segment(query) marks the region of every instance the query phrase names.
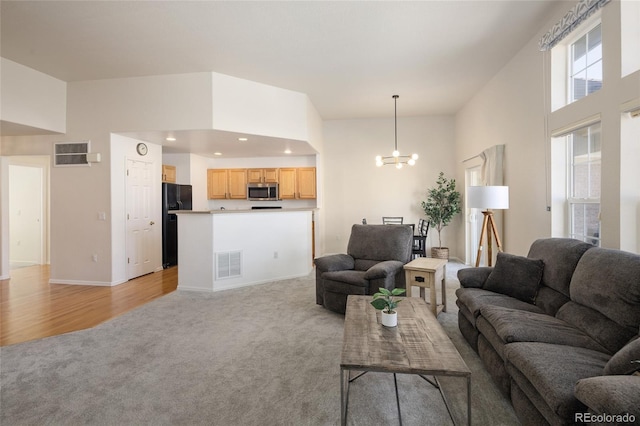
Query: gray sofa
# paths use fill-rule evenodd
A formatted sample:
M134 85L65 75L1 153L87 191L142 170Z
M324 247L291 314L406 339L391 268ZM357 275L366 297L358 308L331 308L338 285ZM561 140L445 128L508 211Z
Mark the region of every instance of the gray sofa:
M526 258L499 252L495 267L466 268L457 273L462 287L457 290L458 320L461 333L478 354L501 391L509 397L521 422L526 425L563 425L580 423L593 415L631 415L640 423L640 376L633 375L640 367L634 360L640 360L640 256L622 251L599 248L573 239L550 238L534 241ZM622 418L594 417L605 422Z
M316 274L316 302L328 309L340 313L345 313L347 296L351 294L364 295L374 294L381 287L391 289L395 287L405 288L405 276L403 266L410 261L411 257L413 241L413 228L408 225L362 225L354 224L352 228L346 254L336 254L315 258Z

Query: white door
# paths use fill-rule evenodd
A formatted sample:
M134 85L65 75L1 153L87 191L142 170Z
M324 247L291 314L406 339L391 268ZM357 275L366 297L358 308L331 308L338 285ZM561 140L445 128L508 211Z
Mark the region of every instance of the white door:
M475 264L481 230L483 216L480 209L474 208L465 208L466 220L466 264ZM481 176L481 166L478 165L467 168L465 175L466 184L465 188L482 185Z
M126 194L127 228L127 278L130 279L153 272L153 264L151 260L153 250L154 232L157 227L151 216L152 208L151 203L153 199L152 195L153 187L153 164L134 160L127 160Z
M43 224L44 220L43 191L43 169L38 166L9 165L9 205L10 215L9 226L10 246L9 253L10 267L18 267L43 264L44 252Z

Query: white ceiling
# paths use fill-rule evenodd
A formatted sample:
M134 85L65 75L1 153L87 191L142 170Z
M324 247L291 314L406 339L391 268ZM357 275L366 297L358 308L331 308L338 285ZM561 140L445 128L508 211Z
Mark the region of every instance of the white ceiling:
M398 94L398 116L407 116L455 113L532 37L540 30L554 5L552 0L396 1L282 1L3 1L1 5L1 56L66 81L73 81L164 74L214 71L308 94L323 119L376 118L393 116L393 94Z

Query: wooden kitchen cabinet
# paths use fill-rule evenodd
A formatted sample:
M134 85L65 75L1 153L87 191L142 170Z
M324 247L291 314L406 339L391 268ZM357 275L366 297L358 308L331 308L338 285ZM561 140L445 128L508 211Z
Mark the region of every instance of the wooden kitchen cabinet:
M172 183L176 183L176 167L171 165L162 165L162 182Z
M279 194L281 199L316 199L316 167L305 167L303 168L280 168L279 187Z
M247 183L277 183L279 177L278 168L267 168L265 169L247 169Z
M228 169L228 194L230 199L247 199L247 178L246 169Z
M306 167L304 168L297 168L297 175L298 198L303 199L316 199L316 167Z
M246 199L247 174L245 169L207 169L207 187L208 199Z

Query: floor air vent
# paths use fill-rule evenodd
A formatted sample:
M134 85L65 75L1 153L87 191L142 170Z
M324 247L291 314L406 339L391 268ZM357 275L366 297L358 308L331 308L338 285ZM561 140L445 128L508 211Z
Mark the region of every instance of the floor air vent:
M232 252L221 252L216 254L216 279L222 279L227 278L240 277L242 273L242 251L234 251Z

